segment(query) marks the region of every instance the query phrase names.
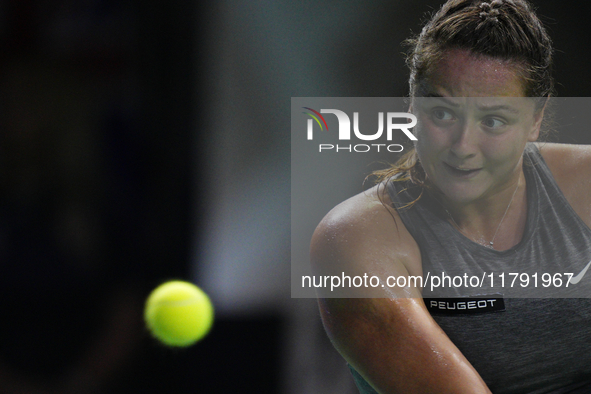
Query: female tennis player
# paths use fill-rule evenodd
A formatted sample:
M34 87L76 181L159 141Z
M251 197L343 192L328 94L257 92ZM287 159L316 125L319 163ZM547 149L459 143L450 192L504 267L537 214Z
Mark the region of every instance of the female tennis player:
M559 284L564 286L576 274L577 286L588 286L591 276L584 277L585 267L591 260L591 149L586 146L538 143L552 88L552 42L528 2L521 0L450 0L435 14L412 44L409 55L411 110L418 118L415 147L392 167L378 174L382 179L377 186L338 205L319 223L311 243L311 262L318 272L336 267L348 272L404 277L448 274L474 276L526 272L538 275L571 272ZM506 297L503 292L491 294L492 289L448 284L433 302L429 288L416 286L373 288L375 298L323 298L319 302L323 323L335 347L349 363L361 393L570 393L591 391L591 304L587 298L552 298L538 292L535 299Z

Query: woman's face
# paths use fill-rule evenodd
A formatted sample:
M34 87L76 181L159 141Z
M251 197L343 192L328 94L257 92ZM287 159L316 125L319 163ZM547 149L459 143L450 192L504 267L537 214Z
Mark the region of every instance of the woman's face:
M537 139L544 111L535 111L534 100L524 97L524 87L515 67L505 61L494 58L474 55L467 51L457 49L448 51L432 72L428 81L420 85L418 95L413 100L412 109L418 120L416 129L417 138L416 147L419 158L430 182L450 201L461 203L475 202L494 195L507 188L513 188L521 172L522 156L526 143Z

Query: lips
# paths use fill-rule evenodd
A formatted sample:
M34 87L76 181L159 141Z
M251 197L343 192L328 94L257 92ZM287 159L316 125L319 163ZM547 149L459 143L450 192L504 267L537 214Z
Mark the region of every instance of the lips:
M447 172L456 177L465 178L470 178L476 176L481 170L481 168L470 168L458 167L450 165L444 162L444 167L446 168Z

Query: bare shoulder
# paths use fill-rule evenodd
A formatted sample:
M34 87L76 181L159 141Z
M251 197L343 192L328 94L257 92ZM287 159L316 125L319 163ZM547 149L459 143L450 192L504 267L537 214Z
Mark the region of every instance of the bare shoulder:
M335 207L322 219L314 234L313 241L313 246L339 244L348 249L360 247L367 241L394 241L400 234L399 228L401 222L395 210L389 207L389 200L384 200L387 196L382 185L378 185L346 200Z
M418 246L403 224L395 210L390 207L390 200L383 184L380 184L345 201L333 208L322 220L316 229L312 238L311 247L311 261L314 268L322 268L338 266L356 271L369 270L380 271L384 273L389 270L395 271L399 268L406 269L410 274L417 275L422 274Z
M588 170L591 163L591 145L568 144L554 143L538 143L536 144L545 160L553 173L559 174L570 173L574 171L581 174L586 174L591 180L591 174Z
M559 143L539 143L537 145L544 159L548 165L559 187L573 208L582 219L589 225L591 225L591 203L589 205L591 193L591 145L557 144Z

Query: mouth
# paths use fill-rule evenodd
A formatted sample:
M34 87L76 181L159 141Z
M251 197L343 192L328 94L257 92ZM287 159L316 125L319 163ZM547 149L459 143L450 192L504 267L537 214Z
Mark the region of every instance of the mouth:
M446 168L447 172L456 177L463 178L471 178L475 176L480 172L482 168L468 168L458 167L450 165L449 164L444 162L444 167Z

